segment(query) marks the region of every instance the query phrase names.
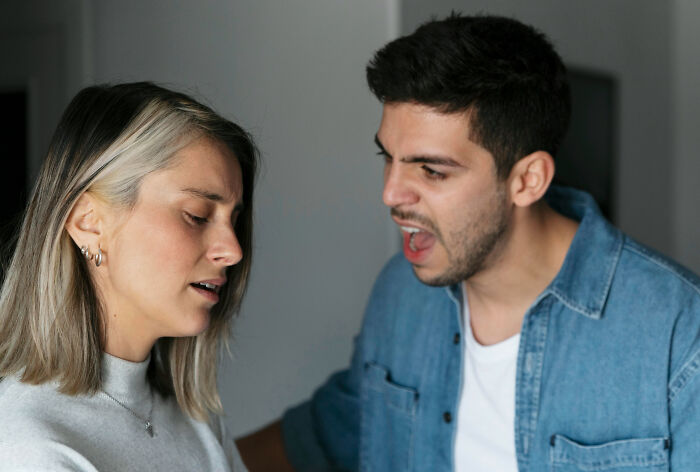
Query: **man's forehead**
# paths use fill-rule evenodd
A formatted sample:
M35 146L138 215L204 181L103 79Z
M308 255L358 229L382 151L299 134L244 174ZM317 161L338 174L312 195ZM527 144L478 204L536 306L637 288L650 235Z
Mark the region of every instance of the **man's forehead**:
M434 144L435 140L446 140L471 141L470 113L464 112L445 113L438 109L427 105L406 102L385 104L380 125L374 138L384 146L392 145L394 140L409 140L417 143L423 141Z
M473 166L477 160L482 162L478 165L494 165L492 153L470 138L470 112L447 113L428 105L406 102L385 104L382 121L375 137L375 142L381 152L395 159L409 163L429 163L451 166Z

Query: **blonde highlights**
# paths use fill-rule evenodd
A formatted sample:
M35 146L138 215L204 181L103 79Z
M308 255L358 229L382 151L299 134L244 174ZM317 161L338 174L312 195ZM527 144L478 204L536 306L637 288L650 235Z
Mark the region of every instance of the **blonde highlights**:
M87 191L114 206L130 208L136 203L140 183L146 175L171 165L178 150L202 135L226 144L241 165L243 185L243 209L234 227L244 257L238 264L227 269L227 283L221 290L219 303L212 308L210 326L198 336L181 338L160 338L153 348L148 372L149 382L164 396L174 395L183 411L198 419L206 419L210 411L221 412L221 404L216 385L216 368L220 347L228 339L232 318L240 307L251 267L253 186L257 163L257 150L250 136L242 129L186 95L144 82L85 88L74 98L62 117L30 199L0 296L0 376L20 375L22 381L34 384L57 380L60 392L68 394L94 393L100 389L103 328L103 311L84 259L64 228L68 215L80 196Z

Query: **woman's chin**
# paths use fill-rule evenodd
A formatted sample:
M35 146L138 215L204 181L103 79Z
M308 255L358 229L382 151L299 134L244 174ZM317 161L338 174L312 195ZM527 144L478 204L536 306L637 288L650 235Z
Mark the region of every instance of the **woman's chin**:
M175 327L177 334L173 334L172 337L187 337L196 336L204 332L209 326L211 317L209 312L207 309L206 313L199 313L195 315L190 315L183 319L183 323Z

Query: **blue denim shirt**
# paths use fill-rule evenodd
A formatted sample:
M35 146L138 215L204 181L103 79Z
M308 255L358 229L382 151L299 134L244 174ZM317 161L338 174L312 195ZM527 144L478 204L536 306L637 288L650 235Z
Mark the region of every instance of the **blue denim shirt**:
M522 325L516 378L515 417L515 444L519 471L546 472L600 471L621 472L700 471L700 282L696 276L626 236L603 219L591 197L575 190L556 188L547 193L550 206L581 223L560 272L526 312ZM285 448L292 464L299 470L426 471L452 471L456 416L462 379L461 292L458 286L435 288L420 283L401 254L388 262L374 286L349 369L334 374L307 402L286 412L283 421Z

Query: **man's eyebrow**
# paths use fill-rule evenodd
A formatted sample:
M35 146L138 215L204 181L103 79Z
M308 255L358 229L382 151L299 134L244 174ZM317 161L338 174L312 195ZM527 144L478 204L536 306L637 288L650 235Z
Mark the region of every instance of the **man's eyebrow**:
M219 195L219 194L196 188L184 188L181 192L189 194L195 197L200 198L214 202L220 202L224 200L223 196ZM243 208L243 202L238 202L234 208L234 211L241 211Z
M400 159L403 163L418 163L454 167L462 167L459 163L453 159L448 157L434 156L411 156Z
M399 159L405 163L417 163L439 165L453 167L462 167L459 163L452 158L440 156L410 156ZM376 134L375 135L374 140L376 145L380 148L380 153L390 157L392 157L386 150Z
M375 144L379 147L380 151L380 153L384 154L390 157L391 157L384 147L380 140L379 139L377 134L375 134L374 139Z

